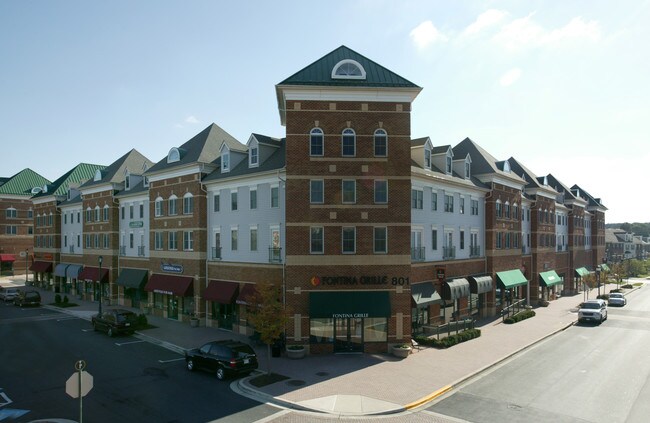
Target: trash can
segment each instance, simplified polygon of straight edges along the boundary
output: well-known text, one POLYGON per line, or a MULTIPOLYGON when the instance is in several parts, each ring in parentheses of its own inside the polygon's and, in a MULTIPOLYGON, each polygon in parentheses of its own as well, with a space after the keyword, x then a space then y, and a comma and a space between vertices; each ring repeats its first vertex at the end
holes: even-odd
POLYGON ((281 357, 281 345, 277 342, 271 345, 271 351, 272 357, 281 357))

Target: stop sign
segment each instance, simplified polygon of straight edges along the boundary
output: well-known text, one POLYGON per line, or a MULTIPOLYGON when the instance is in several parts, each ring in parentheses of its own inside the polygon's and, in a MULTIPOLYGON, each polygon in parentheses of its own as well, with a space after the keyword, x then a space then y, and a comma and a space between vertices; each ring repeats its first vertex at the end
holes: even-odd
POLYGON ((66 393, 73 398, 77 398, 81 397, 86 396, 93 386, 93 376, 85 371, 81 371, 81 387, 79 381, 79 373, 74 373, 66 382, 66 393))

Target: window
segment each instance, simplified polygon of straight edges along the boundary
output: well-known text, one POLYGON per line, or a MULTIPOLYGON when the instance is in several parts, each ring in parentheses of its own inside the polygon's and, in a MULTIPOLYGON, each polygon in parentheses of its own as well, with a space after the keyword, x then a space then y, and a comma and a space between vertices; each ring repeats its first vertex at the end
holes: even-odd
POLYGON ((375 227, 373 237, 374 235, 374 253, 387 253, 387 227, 375 227))
POLYGON ((17 233, 17 227, 14 225, 7 225, 6 228, 6 234, 11 235, 16 235, 17 233))
POLYGON ((104 249, 108 249, 110 245, 110 238, 109 234, 104 234, 103 237, 103 247, 104 249))
POLYGON ((324 180, 310 180, 310 203, 315 204, 320 204, 324 203, 324 180))
POLYGON ((465 178, 468 179, 470 178, 471 174, 471 168, 470 163, 466 161, 465 164, 465 178))
POLYGON ((310 133, 310 156, 323 156, 324 148, 324 143, 323 139, 324 139, 323 131, 318 128, 313 128, 310 133))
POLYGON ((258 247, 257 245, 258 237, 258 230, 256 226, 254 227, 250 227, 250 250, 253 251, 257 251, 258 247))
POLYGON ((249 165, 252 166, 257 166, 258 164, 259 159, 258 148, 256 145, 249 150, 249 165))
POLYGON ((95 213, 94 218, 96 222, 102 221, 101 220, 101 212, 99 206, 96 206, 95 211, 95 213))
POLYGON ((67 214, 64 213, 64 225, 67 224, 67 214))
POLYGON ((343 227, 342 230, 342 252, 345 254, 351 254, 355 253, 356 249, 356 228, 352 227, 343 227))
POLYGON ((219 195, 218 193, 213 196, 213 211, 215 212, 219 212, 220 210, 220 193, 219 195))
POLYGON ((154 249, 157 250, 162 250, 163 248, 163 233, 161 232, 155 232, 154 235, 154 249))
POLYGON ((464 230, 460 230, 459 234, 460 236, 460 249, 463 250, 465 245, 465 232, 464 230))
POLYGON ((310 227, 310 254, 320 254, 324 253, 324 242, 323 227, 310 227))
POLYGON ((7 209, 6 210, 6 218, 16 218, 17 216, 17 210, 14 208, 9 208, 7 209))
POLYGON ((471 214, 474 215, 478 216, 479 212, 479 204, 478 200, 471 200, 471 214))
POLYGON ((238 247, 238 229, 236 228, 231 228, 231 251, 237 251, 238 247))
POLYGON ((445 194, 445 210, 443 211, 453 213, 454 207, 454 199, 453 195, 445 194))
POLYGON ((497 232, 495 233, 496 237, 496 247, 497 249, 501 249, 502 247, 502 234, 501 232, 497 232))
POLYGON ((431 210, 433 211, 437 211, 438 209, 437 203, 438 201, 438 197, 436 192, 432 192, 431 203, 431 210))
POLYGON ((29 209, 27 213, 29 215, 27 216, 29 219, 33 219, 33 210, 29 209))
POLYGON ((385 130, 381 129, 377 129, 374 134, 374 155, 378 157, 387 157, 387 134, 385 130))
POLYGON ((459 212, 460 214, 464 214, 465 212, 465 201, 464 197, 461 196, 459 199, 459 212))
POLYGON ((279 187, 277 186, 272 186, 271 189, 271 208, 278 208, 279 206, 279 187))
POLYGON ((79 210, 77 213, 77 223, 81 223, 81 218, 80 220, 81 213, 79 210))
POLYGON ((129 235, 129 248, 133 249, 134 247, 134 235, 135 234, 131 233, 129 235))
POLYGON ((85 237, 85 247, 87 248, 91 248, 92 244, 91 243, 91 238, 90 234, 86 234, 85 237))
POLYGON ((103 209, 103 221, 108 222, 109 220, 109 206, 105 205, 103 209))
POLYGON ((356 152, 356 136, 354 130, 347 128, 342 133, 342 137, 341 141, 342 145, 342 156, 351 157, 355 156, 356 152))
POLYGON ((194 208, 194 201, 192 193, 188 193, 184 195, 183 202, 183 214, 188 215, 193 214, 194 208))
POLYGON ((172 232, 168 232, 168 250, 176 250, 178 249, 177 240, 177 232, 171 231, 172 232))
POLYGON ((168 154, 167 161, 167 163, 171 163, 180 161, 180 152, 178 148, 174 147, 172 148, 171 148, 168 154))
POLYGON ((144 205, 141 203, 139 206, 139 218, 142 219, 144 218, 144 205))
POLYGON ((432 229, 432 248, 433 250, 437 250, 438 248, 438 233, 437 229, 432 229))
POLYGON ((100 244, 99 241, 99 234, 94 234, 93 239, 94 237, 94 247, 95 249, 99 249, 100 244))
POLYGON ((451 174, 452 172, 452 157, 448 155, 446 157, 446 172, 447 174, 451 174))
POLYGON ((124 220, 125 218, 125 206, 122 206, 120 210, 121 215, 121 219, 124 220))
POLYGON ((257 209, 257 190, 255 189, 251 189, 249 192, 249 199, 250 209, 252 210, 257 209))
POLYGON ((510 218, 511 208, 509 203, 507 201, 505 204, 504 210, 504 214, 505 218, 510 218))
POLYGON ((336 64, 332 69, 331 78, 334 79, 366 79, 366 74, 365 70, 360 63, 354 60, 350 59, 344 59, 336 64))
POLYGON ((187 231, 183 232, 183 249, 186 251, 193 251, 193 231, 187 231))
POLYGON ((501 218, 503 213, 502 212, 502 204, 501 202, 497 200, 496 204, 495 202, 495 207, 496 217, 501 218))
POLYGON ((411 192, 412 209, 422 209, 423 207, 423 191, 421 190, 416 189, 412 189, 411 192))
POLYGON ((519 218, 519 211, 518 206, 517 204, 513 204, 512 209, 512 218, 518 220, 519 218))
POLYGON ((236 211, 238 208, 238 196, 237 198, 238 193, 236 191, 232 191, 234 192, 231 192, 231 211, 236 211))
MULTIPOLYGON (((85 213, 85 220, 87 223, 92 222, 92 210, 89 208, 88 208, 85 213)), ((40 226, 42 225, 37 225, 40 226)))
POLYGON ((133 219, 134 217, 134 207, 132 203, 130 206, 129 204, 129 219, 133 219))
POLYGON ((347 204, 356 203, 356 180, 342 180, 342 203, 347 204))
POLYGON ((173 216, 173 215, 177 215, 177 198, 174 194, 169 198, 168 203, 168 215, 173 216))
POLYGON ((431 167, 431 151, 430 149, 425 147, 424 152, 424 160, 425 168, 430 169, 431 167))
POLYGON ((222 173, 229 172, 230 168, 230 160, 229 150, 225 147, 222 152, 221 159, 221 171, 222 173))
POLYGON ((155 216, 158 217, 162 216, 163 214, 163 202, 162 198, 158 197, 158 199, 157 197, 154 204, 155 208, 155 216))
POLYGON ((374 185, 374 202, 378 204, 385 204, 388 202, 388 198, 387 181, 385 180, 375 180, 374 185))

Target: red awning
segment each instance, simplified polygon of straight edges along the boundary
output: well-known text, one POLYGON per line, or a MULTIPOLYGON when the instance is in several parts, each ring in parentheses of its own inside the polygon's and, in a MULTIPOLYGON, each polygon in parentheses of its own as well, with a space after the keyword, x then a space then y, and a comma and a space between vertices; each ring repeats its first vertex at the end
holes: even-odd
POLYGON ((257 292, 254 284, 245 284, 243 288, 241 289, 236 301, 237 304, 246 305, 250 305, 250 300, 249 302, 250 297, 254 296, 257 292))
MULTIPOLYGON (((100 276, 98 267, 84 267, 82 271, 79 274, 77 280, 87 280, 96 281, 100 280, 99 276, 100 276)), ((101 282, 106 282, 108 278, 108 269, 102 267, 101 278, 101 282)))
POLYGON ((52 262, 36 261, 30 266, 29 270, 39 273, 51 273, 52 269, 52 262))
POLYGON ((193 295, 193 277, 158 274, 153 274, 144 288, 144 290, 156 293, 179 296, 180 297, 188 297, 193 295))
POLYGON ((17 259, 15 259, 15 255, 11 254, 0 254, 0 262, 13 262, 17 259))
POLYGON ((237 295, 239 286, 237 283, 233 282, 220 281, 216 280, 211 280, 208 285, 203 294, 203 300, 212 301, 224 304, 233 304, 237 295))

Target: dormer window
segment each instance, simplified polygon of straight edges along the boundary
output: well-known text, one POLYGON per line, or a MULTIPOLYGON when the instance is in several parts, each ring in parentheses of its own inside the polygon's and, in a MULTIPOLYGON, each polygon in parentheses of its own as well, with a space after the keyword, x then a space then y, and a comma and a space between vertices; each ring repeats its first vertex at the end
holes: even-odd
POLYGON ((143 179, 143 185, 144 187, 148 187, 149 185, 149 178, 146 176, 144 176, 143 179))
POLYGON ((259 162, 259 150, 257 145, 253 145, 249 150, 249 166, 254 167, 258 166, 259 162))
POLYGON ((470 179, 471 173, 471 166, 469 161, 466 161, 465 164, 465 179, 470 179))
POLYGON ((350 59, 346 59, 337 63, 332 70, 331 79, 355 79, 366 80, 366 72, 362 65, 356 61, 350 59))
POLYGON ((180 152, 178 148, 174 147, 172 148, 171 148, 168 154, 167 161, 167 163, 172 163, 180 161, 180 152))
POLYGON ((508 173, 512 172, 511 171, 510 165, 508 161, 505 161, 503 167, 503 171, 508 173))
POLYGON ((130 178, 131 178, 130 174, 127 174, 125 178, 125 189, 128 190, 130 189, 130 178))
POLYGON ((446 172, 447 174, 451 174, 452 172, 452 157, 449 155, 447 155, 446 158, 446 172))
POLYGON ((431 152, 430 148, 426 147, 425 146, 424 153, 424 160, 425 168, 430 169, 431 167, 431 152))
POLYGON ((94 176, 94 182, 101 181, 102 177, 102 173, 100 169, 97 169, 94 176))
POLYGON ((221 172, 224 173, 229 172, 230 168, 230 158, 229 149, 226 147, 222 149, 221 156, 221 172))

